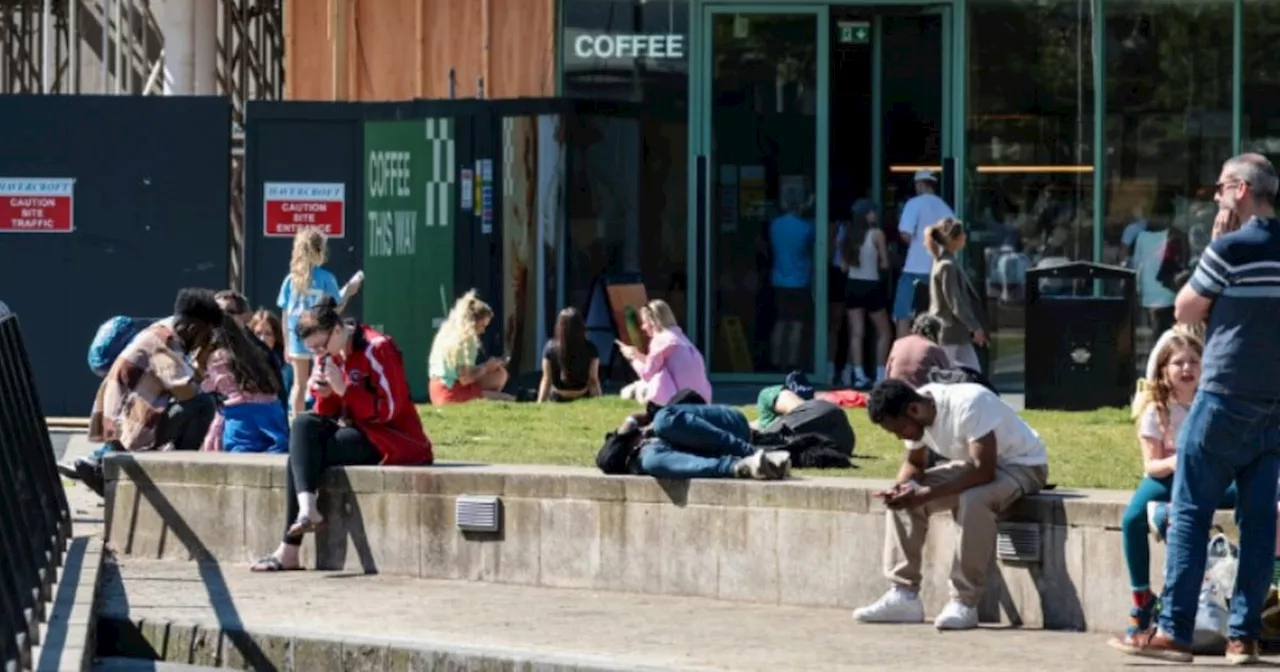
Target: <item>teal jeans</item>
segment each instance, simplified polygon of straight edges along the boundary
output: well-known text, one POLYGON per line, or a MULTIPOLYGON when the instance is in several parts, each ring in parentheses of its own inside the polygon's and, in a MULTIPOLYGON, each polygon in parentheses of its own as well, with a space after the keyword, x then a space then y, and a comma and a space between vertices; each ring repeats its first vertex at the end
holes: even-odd
MULTIPOLYGON (((1136 591, 1150 588, 1150 549, 1148 516, 1147 512, 1148 504, 1152 502, 1170 503, 1172 497, 1173 475, 1158 479, 1146 475, 1139 484, 1123 516, 1122 525, 1123 548, 1130 578, 1131 588, 1136 591)), ((1233 482, 1218 505, 1220 509, 1234 508, 1236 503, 1236 489, 1233 482)))

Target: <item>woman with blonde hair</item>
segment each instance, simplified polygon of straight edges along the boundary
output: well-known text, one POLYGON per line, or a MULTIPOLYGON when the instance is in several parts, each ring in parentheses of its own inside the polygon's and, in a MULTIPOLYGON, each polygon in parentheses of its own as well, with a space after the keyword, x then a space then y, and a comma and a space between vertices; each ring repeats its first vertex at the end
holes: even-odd
POLYGON ((306 409, 306 390, 304 384, 310 377, 312 357, 296 332, 299 317, 306 311, 314 307, 325 297, 334 298, 340 312, 349 297, 358 291, 362 281, 362 274, 358 273, 341 289, 334 274, 322 267, 327 262, 326 236, 318 230, 309 228, 298 231, 294 239, 288 275, 283 279, 277 301, 287 327, 286 332, 285 354, 293 370, 293 384, 290 390, 290 410, 294 416, 306 409))
POLYGON ((474 288, 458 299, 434 338, 429 356, 429 396, 433 405, 461 403, 480 398, 510 400, 511 396, 500 393, 508 381, 505 359, 492 357, 482 363, 477 363, 481 343, 480 338, 495 316, 492 308, 478 297, 474 288))
POLYGON ((948 217, 925 229, 924 244, 935 261, 930 272, 930 302, 929 313, 939 318, 943 326, 937 342, 946 352, 953 364, 981 373, 981 366, 974 345, 985 346, 988 341, 982 317, 982 298, 955 259, 955 255, 968 242, 963 223, 956 218, 948 217))
POLYGON ((643 403, 651 402, 663 406, 680 390, 689 389, 698 393, 709 404, 712 400, 712 392, 703 356, 681 330, 669 305, 663 300, 652 300, 640 309, 641 329, 649 338, 648 353, 641 352, 636 346, 618 342, 619 351, 632 366, 640 380, 624 388, 622 397, 635 399, 643 403))

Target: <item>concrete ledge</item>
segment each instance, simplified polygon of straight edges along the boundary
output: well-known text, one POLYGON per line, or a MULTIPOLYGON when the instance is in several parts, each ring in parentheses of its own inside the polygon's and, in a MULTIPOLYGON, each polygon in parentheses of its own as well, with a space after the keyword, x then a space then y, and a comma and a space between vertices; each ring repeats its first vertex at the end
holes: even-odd
POLYGON ((535 654, 495 647, 471 647, 429 642, 397 642, 366 638, 323 638, 267 629, 228 629, 177 621, 131 620, 103 617, 100 626, 104 635, 98 655, 111 656, 134 669, 145 659, 192 666, 172 669, 195 669, 272 670, 280 672, 312 672, 322 670, 339 670, 343 672, 384 672, 388 670, 466 670, 476 672, 611 672, 664 670, 669 668, 625 666, 613 665, 605 657, 535 654))
POLYGON ((42 624, 40 644, 33 651, 33 669, 39 672, 63 672, 88 670, 92 662, 96 632, 94 610, 103 555, 101 538, 94 536, 80 536, 72 539, 64 556, 58 579, 53 588, 48 620, 42 624))
MULTIPOLYGON (((304 546, 304 561, 318 568, 434 578, 703 597, 802 606, 853 607, 875 599, 886 587, 881 571, 885 508, 871 495, 887 481, 837 478, 800 479, 779 483, 708 480, 668 482, 642 477, 607 477, 594 470, 551 467, 443 464, 428 468, 355 468, 330 470, 320 500, 328 524, 304 546), (461 533, 454 524, 456 498, 460 494, 501 496, 502 531, 495 534, 461 533)), ((119 552, 144 557, 244 562, 275 548, 284 527, 285 473, 283 457, 164 453, 114 455, 108 461, 108 538, 119 552)), ((1130 600, 1118 526, 1130 493, 1106 491, 1052 491, 1019 503, 1008 519, 1039 526, 1043 561, 1033 564, 992 563, 986 601, 980 610, 984 620, 1055 629, 1115 631, 1124 627, 1130 600)), ((925 555, 925 607, 936 612, 945 600, 956 530, 949 517, 936 517, 925 555)), ((1163 546, 1153 547, 1152 576, 1158 582, 1163 566, 1163 546)))

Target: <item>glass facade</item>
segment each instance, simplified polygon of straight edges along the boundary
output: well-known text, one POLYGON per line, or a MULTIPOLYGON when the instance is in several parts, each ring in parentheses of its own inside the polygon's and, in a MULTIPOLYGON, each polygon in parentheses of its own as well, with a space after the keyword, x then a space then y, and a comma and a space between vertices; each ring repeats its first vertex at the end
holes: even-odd
MULTIPOLYGON (((562 0, 562 92, 569 96, 645 101, 665 110, 662 133, 635 121, 627 143, 644 153, 661 146, 665 167, 647 158, 637 163, 650 182, 635 213, 641 224, 574 225, 606 247, 595 255, 644 273, 651 294, 661 295, 676 275, 707 283, 708 292, 690 298, 713 316, 699 343, 710 347, 712 371, 766 373, 780 368, 762 327, 772 306, 762 298, 761 234, 789 184, 824 203, 829 222, 815 221, 817 235, 833 237, 852 200, 869 195, 881 209, 884 228, 891 234, 915 169, 943 170, 943 197, 959 208, 970 233, 964 261, 985 294, 993 336, 987 364, 998 386, 1011 391, 1022 387, 1026 271, 1080 259, 1129 266, 1137 272, 1139 362, 1154 333, 1171 319, 1170 267, 1163 251, 1173 242, 1188 252, 1171 263, 1190 265, 1207 242, 1214 211, 1212 188, 1222 161, 1238 151, 1255 151, 1280 160, 1280 114, 1270 106, 1280 75, 1266 48, 1280 35, 1280 3, 1269 0, 971 0, 910 5, 852 1, 820 8, 817 20, 808 18, 814 3, 753 3, 562 0), (748 316, 732 327, 746 336, 747 348, 729 346, 717 311, 748 316), (708 157, 705 199, 689 171, 695 153, 708 157), (598 35, 659 35, 639 47, 596 41, 598 35), (644 252, 649 236, 630 236, 634 226, 661 231, 660 253, 644 252), (648 217, 643 205, 660 193, 671 213, 648 217), (682 58, 636 53, 670 52, 670 34, 682 35, 682 58), (816 26, 828 26, 827 53, 816 53, 816 26), (817 141, 831 154, 816 164, 809 148, 817 141), (756 206, 742 199, 752 189, 760 192, 756 206)), ((836 358, 840 306, 833 281, 820 311, 815 290, 805 306, 804 343, 832 347, 800 364, 809 371, 824 371, 819 360, 836 358)), ((1041 293, 1093 292, 1094 287, 1040 286, 1041 293)), ((826 283, 815 249, 813 284, 826 283)), ((800 214, 817 221, 818 207, 800 214)), ((582 179, 606 182, 591 171, 582 179)))
POLYGON ((565 240, 565 303, 582 309, 587 306, 596 277, 640 274, 649 298, 665 299, 682 318, 686 309, 688 246, 688 167, 689 33, 690 3, 685 0, 564 0, 561 4, 561 95, 573 98, 608 101, 625 101, 638 104, 643 112, 633 119, 604 114, 581 117, 566 132, 569 153, 568 206, 565 240))

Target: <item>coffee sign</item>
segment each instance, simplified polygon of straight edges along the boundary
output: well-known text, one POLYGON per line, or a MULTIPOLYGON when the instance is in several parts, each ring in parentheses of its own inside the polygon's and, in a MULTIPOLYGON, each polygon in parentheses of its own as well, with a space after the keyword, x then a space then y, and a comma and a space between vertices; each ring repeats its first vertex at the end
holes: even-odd
POLYGON ((646 58, 655 59, 683 59, 685 55, 685 36, 677 34, 584 34, 573 37, 572 44, 573 54, 578 58, 623 59, 646 58))

